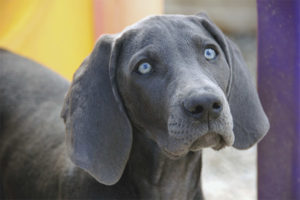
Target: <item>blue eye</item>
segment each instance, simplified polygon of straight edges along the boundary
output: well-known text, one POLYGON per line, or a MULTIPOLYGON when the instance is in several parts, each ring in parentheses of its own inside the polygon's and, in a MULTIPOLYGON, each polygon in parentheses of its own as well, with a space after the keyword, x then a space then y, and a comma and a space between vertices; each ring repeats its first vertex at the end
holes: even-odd
POLYGON ((215 50, 211 48, 206 48, 204 52, 204 55, 207 60, 212 60, 216 58, 217 54, 215 50))
POLYGON ((152 71, 152 67, 149 63, 145 62, 143 63, 141 63, 138 67, 138 72, 141 74, 146 74, 152 71))

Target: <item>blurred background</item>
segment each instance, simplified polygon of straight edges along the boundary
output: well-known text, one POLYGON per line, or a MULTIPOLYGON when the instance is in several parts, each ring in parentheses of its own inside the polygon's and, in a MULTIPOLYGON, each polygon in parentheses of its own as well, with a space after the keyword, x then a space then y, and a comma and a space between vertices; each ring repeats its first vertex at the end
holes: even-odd
MULTIPOLYGON (((0 46, 8 49, 30 58, 50 68, 69 80, 71 80, 74 72, 86 56, 90 53, 97 38, 104 33, 115 33, 121 31, 125 27, 149 15, 158 14, 193 14, 204 12, 240 47, 252 74, 256 77, 256 31, 257 23, 256 0, 137 0, 0 0, 0 46)), ((212 199, 233 200, 237 199, 248 200, 257 199, 256 188, 256 146, 246 151, 238 151, 230 148, 217 152, 210 150, 204 150, 204 163, 202 179, 204 194, 208 200, 212 199)))

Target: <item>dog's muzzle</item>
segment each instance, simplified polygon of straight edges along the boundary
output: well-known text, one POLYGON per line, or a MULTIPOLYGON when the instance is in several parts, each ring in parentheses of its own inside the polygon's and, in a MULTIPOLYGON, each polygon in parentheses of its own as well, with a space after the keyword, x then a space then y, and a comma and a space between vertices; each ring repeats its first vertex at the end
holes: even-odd
POLYGON ((170 139, 172 145, 167 145, 168 151, 181 156, 189 151, 198 151, 204 148, 210 147, 216 150, 218 150, 226 146, 232 146, 234 142, 233 125, 232 118, 227 100, 223 92, 215 88, 214 92, 192 92, 184 97, 181 101, 182 103, 172 110, 168 122, 168 126, 169 136, 174 139, 170 139))

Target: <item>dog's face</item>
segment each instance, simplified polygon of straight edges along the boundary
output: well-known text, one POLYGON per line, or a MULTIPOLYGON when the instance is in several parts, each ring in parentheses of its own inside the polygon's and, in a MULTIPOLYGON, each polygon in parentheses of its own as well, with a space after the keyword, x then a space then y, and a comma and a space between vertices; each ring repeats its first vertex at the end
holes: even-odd
POLYGON ((130 119, 135 126, 155 140, 163 152, 171 158, 183 156, 189 151, 196 151, 206 147, 212 147, 218 150, 226 145, 232 145, 234 141, 233 124, 229 106, 226 96, 230 81, 230 68, 227 63, 224 53, 218 43, 204 27, 196 20, 192 18, 187 22, 171 16, 167 17, 152 17, 129 29, 119 40, 121 44, 118 51, 119 57, 117 63, 117 80, 119 92, 123 100, 130 119))
POLYGON ((190 151, 197 151, 206 147, 220 149, 226 145, 242 149, 248 148, 253 145, 265 135, 269 128, 269 124, 246 66, 238 49, 205 15, 192 16, 174 15, 166 15, 147 18, 116 35, 104 35, 99 39, 90 55, 82 64, 75 74, 72 84, 66 97, 62 115, 66 124, 66 137, 68 150, 71 160, 78 166, 86 170, 100 182, 107 185, 114 184, 120 179, 129 157, 132 144, 132 128, 140 130, 138 134, 143 134, 156 142, 164 154, 171 158, 180 158, 190 151))

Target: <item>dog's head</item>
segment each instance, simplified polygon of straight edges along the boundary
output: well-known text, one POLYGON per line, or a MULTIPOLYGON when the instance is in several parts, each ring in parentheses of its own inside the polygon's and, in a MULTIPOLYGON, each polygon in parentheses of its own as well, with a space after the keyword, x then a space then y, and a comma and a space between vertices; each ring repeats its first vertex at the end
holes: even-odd
POLYGON ((261 139, 269 129, 269 124, 261 105, 256 91, 239 50, 204 14, 193 16, 171 15, 149 17, 134 25, 129 27, 120 34, 102 36, 98 41, 92 53, 83 63, 74 75, 74 79, 67 95, 62 113, 66 124, 67 136, 67 144, 70 156, 74 163, 87 171, 101 183, 109 185, 116 183, 121 176, 129 156, 132 142, 132 126, 143 134, 156 142, 164 154, 172 159, 182 157, 190 151, 197 151, 206 147, 220 149, 225 146, 233 146, 240 149, 248 148, 261 139))

